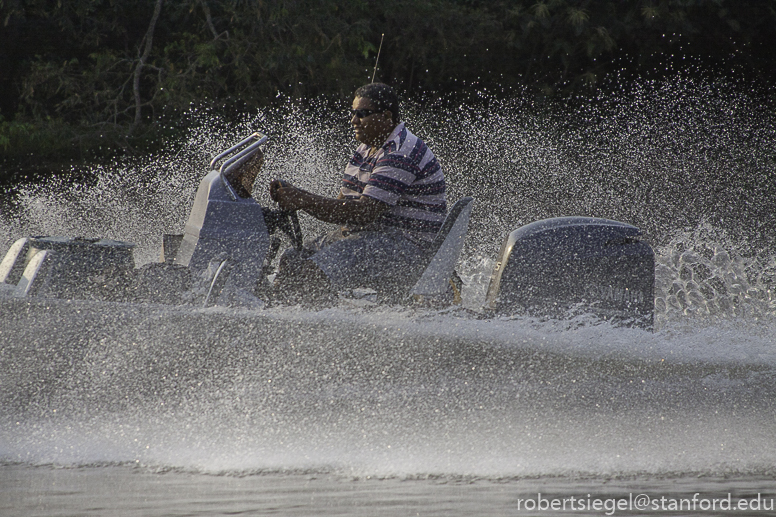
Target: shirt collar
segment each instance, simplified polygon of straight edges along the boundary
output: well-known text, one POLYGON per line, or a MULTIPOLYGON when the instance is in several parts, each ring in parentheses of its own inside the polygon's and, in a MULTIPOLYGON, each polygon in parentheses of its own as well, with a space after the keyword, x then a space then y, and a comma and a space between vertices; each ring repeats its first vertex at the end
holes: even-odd
POLYGON ((404 122, 399 122, 389 136, 386 141, 386 143, 390 141, 398 138, 401 132, 404 128, 405 127, 404 122))
MULTIPOLYGON (((382 152, 390 152, 394 151, 400 147, 402 133, 405 129, 404 122, 399 122, 395 127, 374 156, 378 155, 382 152)), ((366 144, 361 144, 357 150, 364 158, 368 157, 370 147, 366 144)))
POLYGON ((395 151, 400 145, 401 135, 405 127, 403 122, 399 122, 388 137, 383 145, 381 146, 383 150, 388 151, 395 151))

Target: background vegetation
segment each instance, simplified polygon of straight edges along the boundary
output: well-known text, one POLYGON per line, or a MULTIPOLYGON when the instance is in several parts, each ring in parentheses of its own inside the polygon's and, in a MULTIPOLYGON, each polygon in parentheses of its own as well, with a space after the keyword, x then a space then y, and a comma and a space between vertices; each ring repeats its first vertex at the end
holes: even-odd
POLYGON ((193 104, 212 104, 225 111, 268 105, 280 97, 350 96, 354 88, 370 80, 381 36, 385 35, 377 78, 405 90, 446 93, 487 88, 508 92, 512 88, 527 89, 538 96, 591 94, 612 76, 661 76, 668 73, 714 73, 769 85, 776 79, 776 0, 391 0, 29 0, 0 0, 0 182, 14 182, 18 175, 51 170, 121 152, 145 151, 174 135, 176 114, 193 104))

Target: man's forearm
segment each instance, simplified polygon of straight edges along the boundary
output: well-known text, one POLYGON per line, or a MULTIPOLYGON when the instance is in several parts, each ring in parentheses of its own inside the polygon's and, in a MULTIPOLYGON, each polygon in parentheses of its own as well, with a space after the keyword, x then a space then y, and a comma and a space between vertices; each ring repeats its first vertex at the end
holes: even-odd
POLYGON ((347 224, 366 225, 372 222, 388 208, 387 204, 369 198, 353 199, 336 199, 328 198, 296 188, 296 193, 299 197, 299 204, 300 208, 314 217, 325 222, 336 224, 347 224))

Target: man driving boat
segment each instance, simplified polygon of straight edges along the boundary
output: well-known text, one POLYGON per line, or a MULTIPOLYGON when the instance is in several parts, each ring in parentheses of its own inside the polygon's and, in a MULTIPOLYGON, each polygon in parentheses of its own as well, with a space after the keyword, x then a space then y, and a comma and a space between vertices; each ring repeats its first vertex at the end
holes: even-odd
POLYGON ((306 242, 303 251, 289 250, 282 255, 274 290, 283 292, 305 290, 306 295, 327 292, 333 287, 369 287, 381 292, 402 290, 415 275, 411 274, 422 265, 427 248, 442 225, 447 211, 444 174, 435 156, 422 140, 411 133, 401 121, 398 98, 393 88, 381 83, 372 83, 355 90, 351 121, 359 146, 345 168, 342 187, 337 198, 330 198, 307 192, 281 180, 274 180, 270 185, 270 196, 283 209, 289 211, 302 210, 322 221, 339 225, 339 229, 306 242))

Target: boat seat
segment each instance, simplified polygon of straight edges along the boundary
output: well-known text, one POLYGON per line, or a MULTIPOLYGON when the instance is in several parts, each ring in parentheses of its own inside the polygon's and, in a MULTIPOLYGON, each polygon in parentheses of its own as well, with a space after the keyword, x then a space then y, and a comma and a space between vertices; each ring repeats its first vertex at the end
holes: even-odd
POLYGON ((463 246, 467 232, 474 199, 473 197, 464 197, 456 202, 450 210, 440 230, 432 242, 427 256, 428 261, 408 294, 413 296, 432 297, 439 296, 447 293, 450 286, 450 281, 454 274, 454 270, 463 246))

